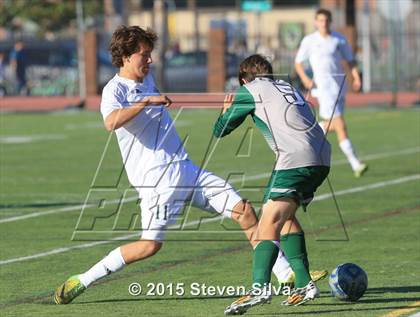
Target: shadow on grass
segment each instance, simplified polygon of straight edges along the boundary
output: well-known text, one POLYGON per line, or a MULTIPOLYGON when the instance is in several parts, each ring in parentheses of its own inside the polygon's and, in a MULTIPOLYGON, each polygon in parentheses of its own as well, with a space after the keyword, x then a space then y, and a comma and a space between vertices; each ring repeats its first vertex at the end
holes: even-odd
POLYGON ((368 288, 368 291, 367 289, 366 294, 375 293, 383 294, 384 293, 402 293, 419 292, 420 294, 420 286, 400 286, 396 287, 392 287, 372 288, 368 288))
POLYGON ((403 297, 401 298, 386 298, 370 299, 366 299, 362 298, 356 302, 345 302, 335 301, 335 299, 333 303, 319 303, 319 304, 315 302, 309 305, 316 306, 331 306, 348 305, 356 307, 357 305, 370 304, 390 303, 407 302, 413 302, 420 301, 420 297, 403 297))
POLYGON ((137 297, 130 298, 114 299, 109 299, 89 301, 83 301, 73 304, 87 304, 96 303, 94 304, 101 303, 126 302, 147 301, 181 301, 185 300, 188 301, 192 300, 225 299, 235 299, 239 297, 237 296, 199 296, 169 297, 152 297, 141 296, 137 297))
MULTIPOLYGON (((379 295, 368 296, 372 294, 389 293, 401 293, 420 292, 420 287, 412 286, 407 287, 398 287, 376 288, 368 290, 365 297, 356 302, 344 302, 336 301, 333 303, 322 303, 318 304, 315 302, 309 305, 316 306, 337 306, 344 305, 348 306, 351 305, 353 306, 363 304, 388 303, 395 302, 403 302, 420 301, 420 297, 410 297, 388 298, 377 298, 379 295)), ((139 296, 139 297, 116 299, 107 299, 92 301, 83 301, 76 304, 100 303, 117 302, 146 301, 154 300, 157 301, 199 300, 208 299, 234 299, 239 297, 237 296, 187 296, 181 297, 177 296, 171 297, 155 297, 139 296)), ((328 297, 329 292, 322 292, 325 296, 323 294, 322 298, 328 297)))
MULTIPOLYGON (((325 314, 332 314, 332 316, 336 316, 336 314, 348 312, 367 312, 395 310, 399 309, 408 308, 407 304, 400 306, 389 306, 383 307, 361 308, 339 309, 323 310, 319 309, 308 311, 303 311, 289 312, 277 309, 276 312, 276 317, 278 314, 285 315, 294 315, 296 316, 316 314, 316 315, 325 314)), ((247 316, 270 316, 275 315, 272 313, 255 313, 252 311, 247 312, 247 316)))
MULTIPOLYGON (((169 297, 157 296, 153 297, 143 296, 134 296, 129 298, 111 299, 103 299, 88 301, 82 301, 73 302, 69 305, 97 304, 104 303, 122 303, 146 301, 175 301, 192 300, 215 299, 234 299, 239 297, 237 296, 189 296, 181 297, 177 296, 169 297)), ((46 305, 56 305, 53 300, 53 294, 48 294, 48 296, 38 297, 40 298, 34 298, 30 301, 19 301, 20 304, 30 303, 34 303, 46 305)))
MULTIPOLYGON (((392 287, 372 288, 368 288, 368 289, 363 297, 364 298, 371 298, 371 297, 375 298, 381 296, 382 294, 389 293, 420 293, 420 286, 399 286, 397 287, 392 287)), ((331 294, 331 292, 329 291, 321 291, 321 294, 327 296, 331 294)))
MULTIPOLYGON (((401 294, 420 293, 420 286, 399 286, 393 287, 372 288, 368 289, 364 297, 358 301, 353 303, 351 302, 342 302, 333 300, 331 303, 310 303, 306 306, 316 306, 316 310, 293 312, 281 311, 281 315, 294 315, 298 316, 302 315, 319 314, 332 314, 334 315, 339 313, 352 312, 384 311, 407 308, 414 302, 420 301, 420 296, 410 297, 383 298, 382 294, 391 293, 401 294), (396 304, 401 302, 401 306, 394 305, 390 306, 382 304, 393 303, 396 304), (377 304, 381 307, 365 307, 369 304, 377 304), (326 308, 330 305, 331 309, 326 308), (322 310, 323 307, 327 309, 322 310)), ((271 315, 269 314, 256 314, 250 313, 250 315, 271 315)))
MULTIPOLYGON (((391 293, 420 293, 420 286, 402 286, 396 287, 371 288, 366 292, 366 296, 354 303, 337 301, 331 298, 332 303, 309 303, 305 308, 314 309, 305 311, 290 311, 291 308, 284 308, 279 305, 275 305, 276 313, 280 313, 279 308, 281 311, 281 315, 294 315, 299 316, 315 314, 329 314, 334 315, 347 312, 366 312, 385 311, 406 308, 412 303, 420 300, 420 296, 412 297, 383 298, 380 294, 391 293), (376 304, 380 307, 365 307, 370 304, 376 304), (394 303, 394 305, 386 305, 392 303, 394 303), (397 303, 401 303, 401 305, 395 305, 397 303)), ((144 297, 139 297, 116 299, 107 299, 92 301, 86 301, 73 303, 79 305, 105 303, 131 302, 148 301, 185 301, 209 299, 234 299, 238 296, 216 296, 212 297, 206 296, 166 297, 144 297)), ((258 313, 258 309, 254 309, 246 313, 247 315, 266 316, 270 316, 274 313, 258 313)), ((321 296, 324 298, 328 296, 321 296)))

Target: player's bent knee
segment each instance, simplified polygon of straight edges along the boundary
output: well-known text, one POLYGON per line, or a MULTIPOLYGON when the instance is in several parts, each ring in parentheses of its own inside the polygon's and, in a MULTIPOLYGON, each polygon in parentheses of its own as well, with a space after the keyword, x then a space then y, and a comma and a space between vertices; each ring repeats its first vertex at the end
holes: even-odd
POLYGON ((143 243, 142 247, 144 251, 143 251, 147 257, 152 256, 158 252, 161 248, 162 246, 162 242, 151 240, 139 240, 143 242, 143 243))
POLYGON ((151 240, 145 240, 141 239, 141 240, 125 245, 121 247, 121 252, 124 260, 126 264, 132 263, 152 256, 160 250, 162 246, 162 242, 151 240))
POLYGON ((156 254, 161 248, 162 246, 162 242, 156 241, 151 241, 152 243, 149 250, 152 255, 156 254))
POLYGON ((257 224, 257 221, 254 209, 253 210, 252 204, 247 201, 243 200, 234 206, 232 213, 232 219, 238 223, 239 223, 242 228, 249 228, 257 224))

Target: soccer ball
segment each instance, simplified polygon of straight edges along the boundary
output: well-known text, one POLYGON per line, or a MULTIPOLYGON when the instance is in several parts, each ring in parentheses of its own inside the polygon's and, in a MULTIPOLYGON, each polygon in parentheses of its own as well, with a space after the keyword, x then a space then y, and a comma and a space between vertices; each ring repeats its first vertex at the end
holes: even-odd
POLYGON ((345 263, 337 266, 332 272, 329 278, 329 285, 331 290, 332 296, 340 300, 347 301, 356 301, 363 296, 367 288, 368 281, 367 275, 364 270, 357 265, 352 263, 345 263))

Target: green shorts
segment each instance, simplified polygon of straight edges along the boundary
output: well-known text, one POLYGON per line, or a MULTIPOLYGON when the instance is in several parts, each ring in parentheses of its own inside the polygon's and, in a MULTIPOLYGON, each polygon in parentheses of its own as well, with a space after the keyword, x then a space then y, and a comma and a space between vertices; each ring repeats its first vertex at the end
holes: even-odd
POLYGON ((277 198, 286 197, 293 198, 306 212, 306 207, 313 199, 315 191, 323 182, 327 176, 330 169, 328 166, 311 166, 307 167, 303 167, 284 170, 274 170, 265 191, 264 199, 264 203, 270 199, 274 200, 277 198))

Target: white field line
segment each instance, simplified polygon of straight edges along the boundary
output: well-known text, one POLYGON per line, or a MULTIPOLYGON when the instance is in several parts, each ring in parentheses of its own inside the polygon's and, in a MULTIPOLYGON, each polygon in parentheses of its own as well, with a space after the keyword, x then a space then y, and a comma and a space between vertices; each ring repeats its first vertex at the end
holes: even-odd
MULTIPOLYGON (((29 260, 66 252, 77 249, 81 249, 88 248, 121 240, 123 240, 139 236, 139 233, 134 233, 132 234, 118 237, 105 241, 97 241, 78 245, 70 247, 63 247, 44 252, 22 257, 8 259, 6 260, 0 260, 0 265, 26 261, 29 260)), ((391 180, 379 182, 367 185, 361 186, 339 191, 334 193, 334 197, 370 190, 403 183, 420 179, 420 173, 391 180)), ((214 222, 222 219, 222 215, 214 218, 201 219, 189 222, 183 225, 184 228, 194 226, 201 223, 214 222)), ((320 201, 328 199, 332 197, 332 194, 324 194, 315 198, 314 201, 320 201)), ((179 225, 174 224, 168 228, 175 228, 179 225)))
MULTIPOLYGON (((35 254, 33 255, 5 260, 0 260, 0 265, 2 265, 30 260, 55 254, 67 252, 72 250, 88 248, 117 241, 129 239, 135 237, 139 237, 141 233, 137 232, 132 234, 122 236, 114 238, 104 241, 98 241, 87 243, 82 244, 70 247, 65 247, 59 248, 44 252, 35 254)), ((195 220, 184 224, 183 227, 189 227, 197 225, 201 223, 214 222, 214 221, 222 219, 223 216, 217 216, 217 217, 195 220)), ((175 224, 168 227, 172 229, 179 227, 179 225, 175 224)))
POLYGON ((20 144, 36 142, 43 141, 56 140, 60 140, 65 139, 68 137, 66 135, 58 134, 41 134, 37 135, 17 135, 1 136, 0 139, 0 144, 20 144))
MULTIPOLYGON (((80 205, 71 206, 55 209, 50 210, 31 213, 24 215, 17 216, 0 219, 0 224, 5 223, 17 221, 32 218, 42 216, 59 213, 77 210, 81 210, 83 208, 88 208, 96 206, 96 204, 78 204, 80 205)), ((122 202, 129 202, 137 200, 138 199, 137 195, 132 197, 127 198, 122 202)), ((116 200, 111 200, 110 199, 109 204, 116 204, 122 201, 119 199, 114 199, 116 200)))
POLYGON ((369 190, 375 189, 392 185, 395 185, 411 181, 420 180, 420 174, 416 174, 412 175, 399 178, 393 180, 383 181, 371 184, 358 187, 355 187, 343 190, 337 191, 333 193, 324 194, 316 196, 313 200, 314 201, 319 201, 328 199, 334 196, 338 196, 355 193, 361 192, 369 190))
MULTIPOLYGON (((0 219, 0 224, 5 223, 23 220, 31 218, 60 213, 78 210, 80 210, 83 208, 88 208, 95 207, 95 204, 81 204, 79 205, 71 206, 55 209, 44 211, 35 212, 23 215, 16 216, 0 219)), ((390 157, 411 154, 420 152, 420 147, 415 147, 398 151, 377 153, 364 156, 362 160, 366 161, 371 160, 390 157)), ((262 174, 253 175, 245 178, 245 180, 255 180, 267 178, 272 174, 270 173, 260 173, 262 174)), ((236 177, 229 180, 229 183, 233 184, 242 182, 244 179, 244 177, 236 177)), ((339 165, 348 164, 346 160, 333 161, 333 165, 339 165)), ((122 202, 129 202, 137 200, 139 198, 136 196, 135 196, 124 199, 122 202)), ((108 202, 108 204, 116 204, 121 202, 119 199, 115 199, 108 202)))
MULTIPOLYGON (((420 147, 414 147, 412 148, 408 148, 403 150, 388 152, 369 154, 361 157, 362 162, 363 161, 367 161, 395 156, 405 155, 412 154, 420 152, 420 147)), ((347 160, 346 159, 342 159, 342 160, 333 161, 331 165, 338 165, 347 164, 347 160)))

